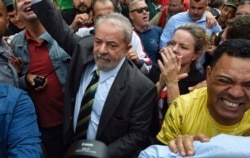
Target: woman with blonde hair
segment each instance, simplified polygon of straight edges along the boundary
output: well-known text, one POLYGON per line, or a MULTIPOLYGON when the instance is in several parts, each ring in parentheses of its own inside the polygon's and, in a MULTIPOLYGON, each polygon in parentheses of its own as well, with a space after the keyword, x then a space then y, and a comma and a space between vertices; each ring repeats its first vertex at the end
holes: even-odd
MULTIPOLYGON (((168 45, 160 51, 161 60, 158 60, 158 65, 153 67, 148 77, 157 82, 156 84, 158 92, 159 100, 157 108, 158 109, 158 119, 160 119, 159 130, 161 126, 161 121, 163 118, 170 103, 181 94, 189 93, 188 87, 193 86, 202 81, 205 80, 205 75, 203 67, 199 66, 198 59, 205 51, 207 49, 209 42, 205 29, 196 24, 184 24, 176 30, 172 39, 168 45)), ((154 121, 152 126, 156 126, 154 121)))

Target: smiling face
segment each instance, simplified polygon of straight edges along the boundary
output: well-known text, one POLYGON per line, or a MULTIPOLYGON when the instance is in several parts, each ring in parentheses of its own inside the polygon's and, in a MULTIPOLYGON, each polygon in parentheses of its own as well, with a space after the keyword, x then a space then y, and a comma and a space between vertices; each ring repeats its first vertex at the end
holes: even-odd
POLYGON ((11 10, 13 11, 9 11, 8 14, 8 18, 10 22, 10 23, 14 24, 17 28, 22 29, 26 28, 25 27, 24 23, 23 22, 20 18, 18 14, 17 14, 15 10, 11 10))
POLYGON ((236 8, 233 7, 228 5, 225 5, 222 10, 220 15, 218 19, 221 23, 226 23, 227 21, 228 20, 233 18, 234 17, 235 17, 236 8))
POLYGON ((217 122, 226 125, 232 125, 236 123, 241 120, 246 110, 250 109, 250 71, 249 62, 250 62, 249 58, 243 58, 245 59, 234 57, 228 56, 227 54, 223 54, 220 58, 216 63, 212 69, 209 66, 207 69, 207 81, 208 101, 207 105, 210 113, 217 122))
POLYGON ((27 21, 33 20, 37 20, 38 19, 36 15, 32 10, 31 8, 32 2, 31 0, 16 0, 16 6, 17 14, 18 14, 20 19, 25 23, 27 21))

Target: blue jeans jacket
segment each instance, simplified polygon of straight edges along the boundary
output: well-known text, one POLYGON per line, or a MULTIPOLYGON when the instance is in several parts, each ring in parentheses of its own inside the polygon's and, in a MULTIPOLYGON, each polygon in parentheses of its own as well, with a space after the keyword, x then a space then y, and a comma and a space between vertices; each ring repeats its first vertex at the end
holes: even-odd
POLYGON ((0 158, 42 158, 42 152, 40 144, 41 140, 40 139, 40 134, 37 123, 37 119, 33 103, 27 93, 22 90, 15 88, 11 85, 0 83, 0 158))
MULTIPOLYGON (((71 58, 57 43, 47 32, 45 32, 39 37, 42 39, 46 40, 48 43, 49 53, 54 69, 58 69, 56 71, 57 76, 62 87, 64 88, 66 81, 68 66, 71 58)), ((29 68, 30 58, 26 40, 25 39, 25 31, 21 31, 12 39, 11 44, 13 46, 13 50, 16 57, 21 57, 24 62, 24 67, 20 75, 21 76, 19 79, 19 84, 20 88, 24 89, 28 89, 28 86, 25 80, 25 76, 29 68)))

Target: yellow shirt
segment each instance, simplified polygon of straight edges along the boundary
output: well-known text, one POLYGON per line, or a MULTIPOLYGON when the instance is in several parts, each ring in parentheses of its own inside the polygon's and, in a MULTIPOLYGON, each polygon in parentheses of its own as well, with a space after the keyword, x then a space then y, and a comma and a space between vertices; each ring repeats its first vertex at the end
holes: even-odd
POLYGON ((166 145, 171 140, 179 135, 183 135, 186 134, 190 135, 203 134, 210 138, 221 133, 233 135, 241 135, 250 130, 250 110, 246 111, 242 120, 238 123, 234 125, 230 126, 225 126, 218 123, 214 120, 210 114, 206 105, 207 101, 207 88, 200 88, 186 95, 182 95, 175 100, 170 106, 165 116, 163 124, 161 129, 157 136, 157 139, 166 145))

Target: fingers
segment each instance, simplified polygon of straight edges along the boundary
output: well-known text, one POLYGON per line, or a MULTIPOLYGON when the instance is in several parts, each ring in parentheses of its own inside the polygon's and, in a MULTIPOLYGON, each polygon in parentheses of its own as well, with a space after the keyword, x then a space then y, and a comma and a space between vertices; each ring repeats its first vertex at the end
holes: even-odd
POLYGON ((171 151, 175 153, 179 152, 180 155, 184 157, 185 156, 192 156, 196 153, 195 152, 193 145, 194 140, 195 141, 208 142, 209 140, 209 138, 202 134, 199 134, 194 136, 188 135, 180 135, 176 138, 170 141, 168 145, 171 151))
POLYGON ((202 134, 198 134, 194 136, 193 135, 193 139, 197 141, 204 142, 208 142, 209 140, 210 139, 206 136, 202 134))
POLYGON ((188 73, 181 73, 183 74, 179 74, 177 77, 178 80, 184 79, 184 78, 188 77, 188 73))
POLYGON ((178 151, 177 146, 174 138, 173 140, 171 140, 168 144, 169 149, 174 153, 177 153, 178 151))
POLYGON ((130 49, 127 54, 126 57, 128 59, 132 61, 136 64, 140 63, 139 62, 139 58, 138 55, 135 50, 131 49, 130 49))
MULTIPOLYGON (((35 91, 43 90, 46 86, 47 84, 47 79, 45 77, 44 84, 43 85, 35 87, 35 91)), ((35 86, 35 85, 34 84, 34 86, 35 86)))
POLYGON ((92 23, 92 17, 87 14, 88 13, 85 13, 81 14, 77 14, 75 17, 75 18, 70 26, 72 29, 76 30, 83 26, 87 25, 91 23, 92 23))
POLYGON ((193 156, 195 152, 194 153, 193 142, 194 141, 192 136, 184 135, 185 136, 181 136, 179 139, 178 138, 176 142, 179 153, 182 156, 193 156))
POLYGON ((170 141, 168 145, 171 151, 175 153, 180 152, 178 153, 182 156, 193 156, 195 152, 194 153, 193 144, 193 137, 191 136, 185 135, 181 135, 179 136, 171 141, 170 141))
POLYGON ((166 65, 177 65, 176 57, 171 48, 167 47, 166 47, 164 48, 163 48, 160 52, 162 59, 162 60, 165 66, 166 65))
POLYGON ((41 76, 40 76, 33 74, 27 74, 26 77, 27 84, 28 83, 33 87, 35 91, 37 91, 41 90, 45 88, 47 84, 47 80, 45 77, 45 79, 41 76), (38 77, 40 82, 38 83, 37 84, 38 77), (41 80, 43 80, 42 82, 41 84, 41 80))

